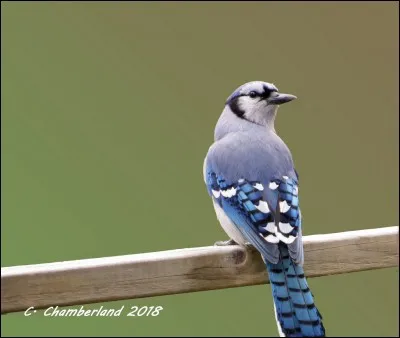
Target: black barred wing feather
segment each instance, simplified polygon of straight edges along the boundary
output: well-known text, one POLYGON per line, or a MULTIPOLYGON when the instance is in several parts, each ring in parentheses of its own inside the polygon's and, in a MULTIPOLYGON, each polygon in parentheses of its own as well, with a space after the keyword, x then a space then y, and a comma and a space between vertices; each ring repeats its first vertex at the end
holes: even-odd
POLYGON ((279 207, 276 206, 276 231, 277 237, 283 242, 287 244, 293 243, 297 236, 301 225, 301 218, 299 206, 298 189, 298 185, 296 181, 284 175, 281 179, 276 179, 269 183, 269 189, 277 191, 279 207))
POLYGON ((226 214, 239 229, 252 245, 256 247, 269 261, 276 262, 279 258, 278 243, 282 242, 288 245, 289 253, 296 262, 303 262, 303 250, 301 236, 301 219, 298 195, 298 185, 296 180, 287 176, 267 182, 257 181, 251 181, 241 178, 234 182, 227 182, 222 175, 209 171, 207 175, 207 185, 209 193, 222 208, 226 214))

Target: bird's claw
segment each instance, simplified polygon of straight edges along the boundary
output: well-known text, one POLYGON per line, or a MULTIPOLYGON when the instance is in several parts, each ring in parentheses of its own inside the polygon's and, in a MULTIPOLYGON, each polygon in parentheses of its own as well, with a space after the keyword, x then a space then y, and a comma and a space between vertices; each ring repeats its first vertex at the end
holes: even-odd
POLYGON ((230 239, 226 241, 218 241, 214 243, 214 246, 222 246, 237 245, 237 244, 234 240, 230 239))
POLYGON ((244 248, 245 246, 245 249, 250 251, 255 250, 255 248, 252 244, 248 243, 245 243, 244 248))
POLYGON ((254 246, 248 242, 243 245, 241 245, 237 243, 232 239, 228 239, 230 240, 222 241, 218 241, 214 243, 214 246, 226 246, 239 245, 246 250, 251 251, 255 250, 254 246))

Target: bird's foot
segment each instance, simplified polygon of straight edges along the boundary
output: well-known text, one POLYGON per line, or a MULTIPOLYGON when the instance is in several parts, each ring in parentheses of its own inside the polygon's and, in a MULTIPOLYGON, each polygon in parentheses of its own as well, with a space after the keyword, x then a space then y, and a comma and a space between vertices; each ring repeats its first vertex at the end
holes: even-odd
POLYGON ((239 245, 232 239, 230 239, 226 241, 218 241, 214 243, 214 246, 224 246, 235 245, 239 245))
POLYGON ((249 251, 254 250, 255 250, 254 246, 250 243, 245 243, 245 245, 244 245, 246 249, 247 250, 251 250, 249 251))

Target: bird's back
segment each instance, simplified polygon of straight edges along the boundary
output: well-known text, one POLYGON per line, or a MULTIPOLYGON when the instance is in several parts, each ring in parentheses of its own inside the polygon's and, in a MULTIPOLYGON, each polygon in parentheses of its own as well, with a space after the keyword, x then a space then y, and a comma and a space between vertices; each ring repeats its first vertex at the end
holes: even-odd
POLYGON ((215 171, 223 173, 228 181, 234 181, 246 176, 248 180, 256 181, 263 177, 267 181, 285 175, 297 180, 297 178, 291 154, 287 146, 275 132, 268 131, 263 128, 262 132, 251 130, 232 132, 215 142, 210 148, 207 155, 208 163, 215 171))

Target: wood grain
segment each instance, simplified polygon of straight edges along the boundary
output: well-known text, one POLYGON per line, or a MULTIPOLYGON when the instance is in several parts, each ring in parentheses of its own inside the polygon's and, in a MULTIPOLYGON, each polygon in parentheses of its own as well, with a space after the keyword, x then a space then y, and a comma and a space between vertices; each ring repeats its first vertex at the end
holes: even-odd
MULTIPOLYGON (((32 306, 37 309, 58 306, 85 304, 147 297, 236 287, 269 283, 265 267, 258 253, 252 250, 246 251, 237 246, 223 247, 208 246, 210 247, 189 248, 157 252, 42 264, 8 267, 1 267, 1 314, 23 311, 32 306)), ((305 263, 304 267, 307 277, 323 276, 398 266, 398 226, 330 234, 307 236, 303 237, 305 250, 305 263)))

